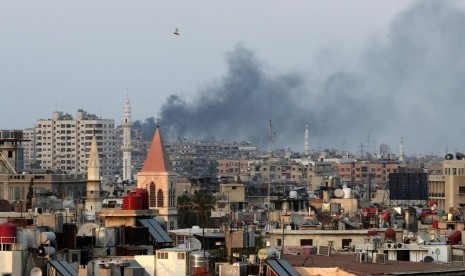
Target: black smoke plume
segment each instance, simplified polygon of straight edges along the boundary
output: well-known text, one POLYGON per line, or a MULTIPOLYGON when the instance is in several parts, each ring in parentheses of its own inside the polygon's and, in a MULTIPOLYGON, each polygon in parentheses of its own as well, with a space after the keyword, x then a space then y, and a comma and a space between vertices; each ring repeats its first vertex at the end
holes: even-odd
MULTIPOLYGON (((168 140, 183 137, 201 139, 248 140, 265 148, 268 140, 268 121, 272 120, 275 133, 275 146, 285 147, 292 146, 293 150, 302 151, 305 125, 309 124, 311 148, 326 147, 339 147, 344 140, 350 150, 356 150, 359 143, 369 134, 380 142, 386 142, 396 150, 403 135, 407 152, 428 153, 441 153, 447 144, 451 147, 464 147, 465 127, 463 121, 465 79, 463 76, 465 69, 465 11, 448 1, 421 1, 398 15, 391 23, 388 35, 367 45, 352 70, 337 70, 317 81, 314 76, 301 73, 277 73, 260 60, 252 51, 243 46, 237 46, 227 56, 228 70, 224 77, 198 92, 195 101, 187 102, 178 95, 171 95, 163 105, 160 113, 163 133, 168 140)), ((332 68, 340 67, 336 63, 332 68)))

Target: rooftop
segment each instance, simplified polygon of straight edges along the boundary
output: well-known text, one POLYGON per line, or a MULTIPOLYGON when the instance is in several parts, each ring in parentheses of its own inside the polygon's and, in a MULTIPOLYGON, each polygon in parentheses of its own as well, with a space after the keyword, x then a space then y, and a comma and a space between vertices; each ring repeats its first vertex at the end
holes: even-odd
POLYGON ((452 275, 465 275, 465 268, 459 263, 430 263, 420 262, 392 261, 388 260, 386 264, 381 264, 369 262, 365 263, 356 262, 356 253, 349 253, 343 254, 337 253, 329 256, 311 255, 285 255, 285 259, 289 261, 293 266, 298 267, 332 268, 338 267, 340 269, 356 275, 399 275, 407 273, 412 274, 425 275, 438 274, 455 271, 457 273, 452 275))

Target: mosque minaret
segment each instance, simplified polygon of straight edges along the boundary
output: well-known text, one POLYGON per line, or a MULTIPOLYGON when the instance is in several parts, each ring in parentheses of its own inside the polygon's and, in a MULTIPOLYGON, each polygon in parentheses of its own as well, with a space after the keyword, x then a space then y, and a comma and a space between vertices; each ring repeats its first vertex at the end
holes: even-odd
POLYGON ((132 168, 131 153, 132 149, 131 142, 131 110, 129 98, 126 98, 125 102, 124 113, 124 119, 122 124, 123 132, 123 143, 122 147, 123 157, 123 180, 127 180, 132 181, 132 175, 131 166, 132 168))

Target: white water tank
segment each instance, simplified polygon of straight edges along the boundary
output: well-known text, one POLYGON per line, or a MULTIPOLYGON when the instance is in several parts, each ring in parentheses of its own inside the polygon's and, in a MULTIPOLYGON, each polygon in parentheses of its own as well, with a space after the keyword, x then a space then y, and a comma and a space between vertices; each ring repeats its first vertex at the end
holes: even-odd
POLYGON ((298 198, 297 197, 297 191, 293 190, 289 192, 289 198, 294 199, 298 198))
POLYGON ((343 198, 348 199, 348 198, 352 198, 351 189, 352 188, 347 188, 345 187, 343 188, 344 196, 343 198))

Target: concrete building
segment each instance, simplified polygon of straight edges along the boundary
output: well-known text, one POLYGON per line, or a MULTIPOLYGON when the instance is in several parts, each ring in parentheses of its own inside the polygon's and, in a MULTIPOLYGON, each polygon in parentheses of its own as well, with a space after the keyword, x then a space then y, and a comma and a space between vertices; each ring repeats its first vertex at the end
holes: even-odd
POLYGON ((22 131, 23 133, 23 140, 22 145, 23 151, 24 169, 27 170, 35 168, 36 161, 35 154, 36 154, 35 145, 36 138, 35 137, 35 129, 33 128, 27 128, 22 131))
POLYGON ((447 159, 443 161, 443 173, 440 175, 429 175, 428 180, 429 199, 435 202, 438 210, 443 210, 448 211, 452 207, 465 207, 465 159, 455 159, 447 160, 447 159))
POLYGON ((114 134, 115 124, 113 119, 102 119, 95 115, 79 109, 75 120, 70 114, 65 114, 62 112, 54 112, 51 119, 42 119, 37 121, 35 129, 35 139, 36 159, 40 167, 45 170, 59 171, 69 173, 86 173, 92 136, 96 135, 97 144, 101 160, 101 173, 104 180, 110 179, 113 175, 115 170, 114 157, 116 151, 114 134))
POLYGON ((224 184, 220 184, 220 191, 216 201, 214 210, 212 210, 211 217, 219 217, 227 215, 232 215, 232 212, 241 211, 247 207, 247 203, 245 195, 245 185, 240 183, 226 183, 228 184, 222 183, 224 184))
POLYGON ((0 130, 0 173, 5 174, 11 173, 15 173, 19 172, 23 170, 23 150, 21 146, 23 139, 23 134, 21 130, 0 130))
POLYGON ((160 134, 160 129, 157 127, 154 137, 142 169, 137 175, 137 187, 140 188, 147 189, 149 193, 149 208, 157 210, 159 213, 159 217, 162 217, 166 221, 168 230, 177 229, 177 196, 176 192, 177 174, 173 171, 160 134))
POLYGON ((405 164, 402 164, 396 161, 377 161, 373 162, 369 161, 355 161, 346 163, 334 164, 335 169, 337 170, 337 173, 340 177, 341 182, 360 183, 368 183, 368 179, 372 184, 381 184, 389 182, 389 174, 397 171, 401 167, 405 167, 405 164))
POLYGON ((67 195, 73 195, 76 197, 84 196, 83 192, 86 184, 85 176, 76 174, 72 175, 68 174, 54 174, 36 173, 32 174, 23 172, 23 147, 22 149, 23 133, 21 130, 0 130, 0 198, 10 201, 21 201, 25 203, 29 185, 33 180, 33 192, 34 196, 39 197, 43 196, 48 193, 49 195, 53 194, 59 197, 63 197, 67 195))

